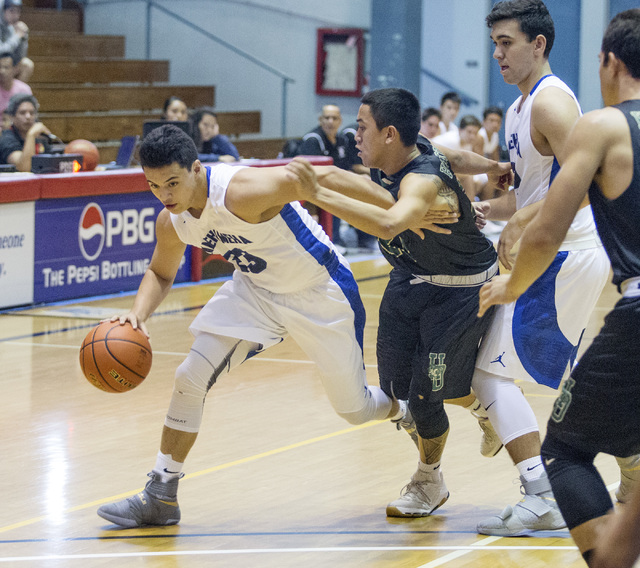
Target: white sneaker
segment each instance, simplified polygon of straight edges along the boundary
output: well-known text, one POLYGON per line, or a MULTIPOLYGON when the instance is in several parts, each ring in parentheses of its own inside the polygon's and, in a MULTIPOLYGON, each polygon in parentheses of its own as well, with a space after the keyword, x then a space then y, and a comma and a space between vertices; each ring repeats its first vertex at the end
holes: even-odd
POLYGON ((523 536, 540 530, 555 530, 565 528, 566 524, 556 502, 546 473, 538 479, 531 481, 526 481, 520 477, 524 494, 523 499, 513 507, 508 506, 499 514, 477 524, 477 532, 481 534, 505 537, 523 536))
POLYGON ((485 457, 494 457, 502 449, 503 444, 493 426, 485 411, 481 407, 481 411, 471 411, 471 413, 477 420, 482 433, 480 448, 481 455, 485 457))
POLYGON ((632 488, 633 488, 640 478, 640 455, 636 455, 625 458, 615 458, 620 468, 620 483, 615 493, 616 500, 621 503, 625 503, 629 500, 632 488))
POLYGON ((438 508, 446 502, 449 497, 449 493, 445 484, 440 470, 430 473, 426 473, 419 470, 412 476, 411 481, 404 487, 399 498, 389 504, 386 509, 386 515, 390 517, 423 517, 431 515, 438 508))

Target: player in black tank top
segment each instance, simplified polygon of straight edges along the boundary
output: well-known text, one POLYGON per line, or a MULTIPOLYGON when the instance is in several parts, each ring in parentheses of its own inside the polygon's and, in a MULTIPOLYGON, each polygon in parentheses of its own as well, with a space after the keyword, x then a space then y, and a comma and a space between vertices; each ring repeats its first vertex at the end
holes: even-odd
MULTIPOLYGON (((300 197, 342 218, 354 226, 378 237, 385 256, 393 267, 380 307, 377 350, 380 385, 389 396, 408 401, 409 410, 415 420, 416 440, 420 453, 419 467, 401 498, 389 504, 387 514, 391 516, 428 516, 448 499, 448 493, 439 466, 449 428, 443 400, 470 396, 470 385, 479 343, 490 321, 490 317, 476 318, 479 286, 497 273, 497 255, 492 245, 476 227, 471 204, 453 175, 447 158, 434 150, 429 143, 417 145, 421 108, 414 95, 401 89, 381 89, 364 95, 358 116, 359 129, 356 138, 364 166, 379 169, 371 176, 378 184, 333 168, 314 168, 298 157, 288 167, 301 184, 300 197), (423 225, 425 215, 431 222, 439 220, 438 212, 456 214, 458 221, 425 232, 423 239, 411 230, 423 225)), ((498 164, 474 154, 472 160, 486 168, 462 173, 480 173, 498 164)))
POLYGON ((605 319, 605 324, 565 383, 552 411, 542 449, 542 455, 557 502, 575 541, 589 566, 632 566, 640 551, 640 386, 640 353, 636 342, 640 323, 640 109, 640 9, 631 9, 616 15, 606 30, 600 55, 600 78, 603 98, 608 107, 585 114, 576 124, 567 143, 565 161, 550 189, 543 208, 524 233, 513 272, 482 288, 480 313, 489 306, 513 301, 541 274, 551 261, 584 197, 588 194, 600 237, 612 263, 613 281, 623 295, 605 319), (592 462, 599 452, 615 455, 621 469, 621 483, 616 493, 617 499, 626 504, 619 513, 610 516, 613 505, 605 484, 592 462))

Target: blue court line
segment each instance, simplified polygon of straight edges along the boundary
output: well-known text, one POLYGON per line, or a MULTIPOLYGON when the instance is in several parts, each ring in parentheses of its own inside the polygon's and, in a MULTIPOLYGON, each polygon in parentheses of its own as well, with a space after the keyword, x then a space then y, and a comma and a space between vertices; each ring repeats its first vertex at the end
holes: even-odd
MULTIPOLYGON (((359 535, 363 536, 370 535, 439 535, 470 534, 480 536, 475 530, 461 530, 457 531, 437 530, 407 530, 387 531, 383 530, 361 531, 297 531, 263 532, 205 533, 183 534, 147 534, 83 537, 74 537, 54 539, 22 539, 0 540, 0 544, 45 543, 91 541, 128 540, 162 538, 173 539, 191 538, 240 537, 281 536, 338 536, 359 535)), ((569 531, 539 531, 532 535, 516 538, 571 538, 569 531)), ((113 531, 122 531, 123 529, 114 528, 113 531)))

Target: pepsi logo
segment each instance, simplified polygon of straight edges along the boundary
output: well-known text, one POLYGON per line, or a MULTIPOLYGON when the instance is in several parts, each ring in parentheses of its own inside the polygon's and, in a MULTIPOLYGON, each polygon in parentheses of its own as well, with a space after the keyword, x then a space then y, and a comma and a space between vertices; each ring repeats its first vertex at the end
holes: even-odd
POLYGON ((78 230, 78 239, 81 252, 84 258, 88 261, 93 261, 99 256, 104 246, 106 234, 105 223, 105 218, 102 209, 98 204, 91 202, 86 205, 81 215, 78 230))

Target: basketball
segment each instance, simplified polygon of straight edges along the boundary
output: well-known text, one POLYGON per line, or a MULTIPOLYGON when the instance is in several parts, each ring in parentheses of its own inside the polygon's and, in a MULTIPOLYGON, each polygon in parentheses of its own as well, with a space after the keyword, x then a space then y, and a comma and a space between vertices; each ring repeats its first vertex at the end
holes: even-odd
POLYGON ((100 158, 99 151, 95 144, 85 139, 77 139, 68 143, 65 148, 64 153, 69 154, 81 154, 83 157, 83 162, 82 171, 93 171, 99 163, 100 158))
POLYGON ((102 322, 91 330, 84 339, 80 349, 80 365, 84 375, 93 386, 106 392, 115 393, 127 392, 138 386, 149 373, 152 362, 152 352, 148 337, 139 329, 134 329, 128 322, 121 326, 118 320, 114 322, 102 322))

